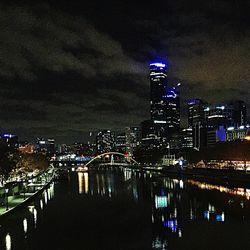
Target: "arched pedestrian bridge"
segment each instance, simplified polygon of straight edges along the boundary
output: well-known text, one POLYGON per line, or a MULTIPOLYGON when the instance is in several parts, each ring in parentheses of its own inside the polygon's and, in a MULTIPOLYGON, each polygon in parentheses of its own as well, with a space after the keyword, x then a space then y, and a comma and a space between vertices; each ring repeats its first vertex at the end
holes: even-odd
POLYGON ((89 161, 82 167, 82 166, 77 169, 79 171, 89 168, 91 163, 92 163, 99 160, 98 166, 124 166, 139 165, 139 163, 130 156, 127 156, 129 155, 118 152, 106 152, 101 154, 100 154, 95 157, 89 161), (121 162, 121 157, 124 160, 122 161, 121 162), (119 156, 120 157, 115 157, 115 156, 119 156), (104 158, 104 162, 103 160, 104 158))

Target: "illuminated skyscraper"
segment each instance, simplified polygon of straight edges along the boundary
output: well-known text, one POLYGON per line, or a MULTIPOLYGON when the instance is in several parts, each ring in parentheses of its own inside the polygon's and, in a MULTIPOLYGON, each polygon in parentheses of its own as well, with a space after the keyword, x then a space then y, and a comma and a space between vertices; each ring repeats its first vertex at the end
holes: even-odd
POLYGON ((151 120, 154 125, 156 135, 162 138, 170 138, 171 134, 179 129, 180 123, 180 109, 179 92, 176 87, 170 88, 167 82, 167 71, 166 64, 162 63, 150 63, 150 82, 151 102, 150 100, 151 108, 150 110, 151 114, 151 120))
POLYGON ((168 137, 172 135, 174 133, 179 131, 180 125, 180 101, 179 88, 180 84, 179 84, 175 87, 165 89, 165 94, 163 97, 165 101, 166 105, 165 109, 166 115, 166 126, 168 137))
POLYGON ((114 147, 114 141, 115 143, 114 137, 114 133, 109 130, 103 130, 99 131, 96 137, 96 143, 97 153, 99 154, 107 152, 112 151, 114 147))
POLYGON ((208 105, 208 103, 200 99, 196 98, 195 99, 189 100, 188 103, 188 128, 192 128, 193 146, 194 148, 198 150, 203 147, 206 147, 207 143, 207 131, 206 116, 205 116, 208 105))
POLYGON ((151 120, 153 120, 155 124, 166 124, 166 112, 165 114, 166 101, 167 100, 162 97, 165 95, 165 90, 167 86, 167 73, 166 64, 160 63, 154 63, 150 64, 150 76, 151 104, 151 120))

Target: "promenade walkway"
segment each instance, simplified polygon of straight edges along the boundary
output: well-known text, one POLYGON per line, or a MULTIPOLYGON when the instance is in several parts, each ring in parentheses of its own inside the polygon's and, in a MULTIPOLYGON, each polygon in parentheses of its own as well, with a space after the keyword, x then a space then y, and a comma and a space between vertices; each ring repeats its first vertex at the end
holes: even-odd
POLYGON ((19 182, 7 183, 4 188, 3 186, 0 190, 0 217, 12 211, 16 208, 21 205, 47 186, 53 179, 54 177, 54 170, 53 168, 49 168, 48 170, 30 179, 28 179, 24 182, 19 182))

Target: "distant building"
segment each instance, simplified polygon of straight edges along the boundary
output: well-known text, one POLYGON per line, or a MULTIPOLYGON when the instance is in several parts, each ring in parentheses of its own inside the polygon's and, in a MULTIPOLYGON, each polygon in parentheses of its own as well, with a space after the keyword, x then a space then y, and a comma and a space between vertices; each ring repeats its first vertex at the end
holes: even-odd
POLYGON ((132 156, 137 146, 139 146, 140 143, 141 133, 140 127, 126 127, 125 133, 126 137, 126 152, 130 155, 128 156, 132 156))
POLYGON ((109 130, 102 130, 100 131, 99 131, 96 137, 96 146, 97 154, 99 154, 111 151, 114 149, 115 143, 114 133, 109 130))
POLYGON ((28 142, 19 142, 18 151, 22 153, 34 153, 34 145, 28 142))
POLYGON ((210 147, 214 146, 217 142, 225 142, 226 140, 226 128, 225 130, 224 126, 220 126, 219 128, 212 129, 208 131, 207 132, 207 146, 210 147))
POLYGON ((95 152, 95 144, 87 143, 75 143, 71 145, 70 146, 70 153, 75 154, 77 156, 93 156, 95 152))
POLYGON ((198 150, 207 146, 207 127, 206 120, 205 111, 208 105, 207 102, 197 98, 193 99, 188 101, 188 127, 192 129, 193 147, 194 148, 198 150))
POLYGON ((52 138, 47 139, 43 138, 37 138, 36 143, 36 151, 39 152, 40 152, 51 155, 55 154, 56 150, 55 140, 52 138))
POLYGON ((155 63, 151 63, 150 66, 150 103, 151 107, 150 109, 151 117, 151 121, 154 123, 155 131, 154 131, 157 136, 164 137, 166 136, 166 103, 167 99, 163 97, 166 95, 165 91, 167 87, 167 71, 166 64, 157 62, 155 63))
POLYGON ((193 148, 193 132, 192 128, 185 128, 181 130, 181 147, 184 148, 193 148))
POLYGON ((241 126, 238 128, 231 127, 227 128, 226 133, 226 140, 229 141, 240 140, 244 140, 247 135, 248 135, 249 129, 250 128, 243 126, 241 126))
POLYGON ((65 144, 59 144, 61 145, 57 145, 57 150, 59 154, 65 154, 69 153, 69 146, 65 144))
POLYGON ((159 124, 165 124, 166 122, 165 105, 165 101, 163 97, 165 94, 165 90, 167 86, 167 71, 166 64, 162 63, 154 63, 150 64, 150 88, 151 98, 150 102, 151 106, 151 120, 159 122, 159 124))
POLYGON ((165 101, 166 123, 166 138, 170 139, 173 134, 179 132, 180 126, 180 97, 179 88, 180 84, 178 84, 178 86, 170 88, 165 89, 165 94, 163 97, 165 101))
POLYGON ((166 64, 157 62, 150 64, 150 101, 151 109, 150 107, 151 116, 151 120, 153 124, 154 128, 154 134, 159 137, 163 138, 167 138, 169 140, 171 136, 179 130, 180 126, 180 102, 178 86, 179 88, 180 84, 175 87, 168 86, 167 79, 167 69, 166 64))
POLYGON ((124 153, 126 152, 126 134, 124 133, 120 133, 116 135, 115 144, 115 150, 119 152, 124 153))
POLYGON ((55 139, 51 138, 50 137, 47 141, 47 153, 51 155, 55 154, 56 152, 55 139))
POLYGON ((234 110, 233 106, 229 105, 217 105, 215 106, 210 106, 205 109, 205 115, 208 129, 215 129, 221 126, 225 126, 223 127, 226 128, 228 127, 233 126, 234 122, 233 118, 234 110))
POLYGON ((3 133, 5 134, 0 134, 0 142, 1 142, 7 145, 8 147, 15 148, 17 149, 18 147, 18 136, 13 134, 3 133))
POLYGON ((199 123, 203 125, 206 123, 205 115, 205 111, 204 111, 207 107, 208 106, 207 102, 204 101, 200 99, 196 98, 195 99, 189 100, 188 103, 188 127, 192 128, 194 125, 199 123))
POLYGON ((162 148, 163 144, 162 142, 162 138, 159 137, 154 134, 151 134, 144 138, 142 138, 141 143, 141 147, 146 150, 154 149, 158 149, 162 148))
POLYGON ((246 126, 247 124, 247 110, 245 102, 240 100, 237 100, 230 104, 233 105, 233 115, 234 127, 236 127, 238 128, 242 126, 246 126))
POLYGON ((140 123, 142 124, 140 124, 141 130, 141 138, 147 138, 149 135, 156 134, 155 128, 154 126, 154 122, 151 120, 146 120, 140 123))

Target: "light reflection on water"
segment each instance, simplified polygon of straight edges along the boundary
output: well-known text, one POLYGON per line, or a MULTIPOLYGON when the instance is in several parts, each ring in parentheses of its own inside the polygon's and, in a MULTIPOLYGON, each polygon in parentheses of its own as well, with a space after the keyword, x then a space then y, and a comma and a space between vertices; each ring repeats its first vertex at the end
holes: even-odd
POLYGON ((193 185, 197 186, 201 189, 212 190, 219 190, 217 191, 223 192, 234 195, 241 196, 245 197, 246 199, 250 200, 250 189, 238 188, 230 188, 220 185, 216 185, 203 182, 192 180, 188 180, 188 184, 189 183, 193 185))
MULTIPOLYGON (((237 199, 240 197, 248 197, 241 195, 247 193, 249 189, 232 188, 204 183, 190 180, 178 179, 156 176, 149 172, 140 172, 133 170, 123 169, 114 171, 109 170, 100 172, 72 173, 70 180, 63 183, 55 184, 51 185, 46 191, 31 204, 26 209, 23 213, 23 217, 17 223, 21 224, 23 237, 27 242, 32 241, 36 230, 41 230, 51 225, 45 223, 41 226, 41 216, 46 219, 47 211, 52 211, 49 205, 52 200, 59 202, 55 208, 55 211, 59 211, 58 209, 61 205, 59 196, 65 197, 67 193, 71 194, 68 199, 72 196, 78 202, 85 200, 86 204, 91 201, 90 197, 97 199, 103 199, 112 202, 107 204, 115 204, 125 197, 127 197, 127 205, 133 203, 135 207, 141 207, 140 213, 144 213, 148 208, 150 213, 148 214, 149 222, 147 225, 151 230, 151 234, 152 238, 150 247, 142 249, 178 249, 173 247, 173 242, 186 242, 188 235, 192 232, 194 223, 198 222, 197 227, 200 225, 205 228, 209 225, 215 229, 220 225, 226 226, 226 223, 235 220, 234 214, 237 213, 237 222, 240 226, 241 221, 238 217, 242 217, 250 219, 249 210, 249 204, 248 200, 243 201, 237 199), (59 185, 60 189, 54 189, 59 185), (231 202, 236 206, 230 206, 231 202), (72 186, 67 187, 71 182, 72 186), (237 210, 239 206, 242 210, 237 210)), ((7 224, 3 225, 5 234, 5 250, 15 249, 16 238, 20 238, 18 229, 14 230, 7 224)), ((69 207, 75 213, 74 209, 77 209, 77 203, 73 205, 72 200, 70 200, 70 206, 65 209, 65 213, 55 214, 59 221, 66 218, 60 218, 60 216, 70 216, 69 207)), ((93 224, 95 225, 100 221, 95 221, 95 217, 100 219, 101 213, 106 209, 104 205, 99 211, 98 216, 90 213, 86 216, 93 217, 93 224)), ((117 213, 115 205, 107 209, 115 209, 108 214, 117 213)), ((126 203, 124 203, 121 211, 126 211, 126 203)), ((84 216, 84 207, 80 210, 84 216)), ((88 246, 88 238, 85 238, 85 242, 88 246)), ((122 212, 119 217, 126 216, 122 212)), ((62 245, 60 249, 67 249, 62 245)), ((187 247, 179 249, 192 249, 187 247)), ((76 221, 71 221, 73 226, 76 221)), ((52 249, 48 245, 46 249, 52 249)), ((143 237, 148 238, 149 234, 143 237)), ((80 221, 82 217, 77 217, 80 221)), ((66 228, 61 228, 61 230, 66 230, 66 228)), ((124 230, 123 234, 128 233, 124 230)), ((197 234, 195 237, 200 238, 197 234)), ((53 220, 52 216, 49 220, 53 220)))
POLYGON ((8 233, 5 238, 6 250, 11 250, 11 236, 8 234, 10 233, 8 233))

